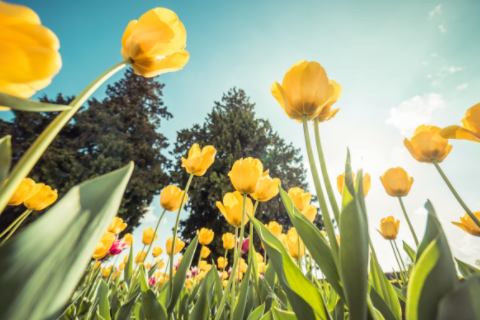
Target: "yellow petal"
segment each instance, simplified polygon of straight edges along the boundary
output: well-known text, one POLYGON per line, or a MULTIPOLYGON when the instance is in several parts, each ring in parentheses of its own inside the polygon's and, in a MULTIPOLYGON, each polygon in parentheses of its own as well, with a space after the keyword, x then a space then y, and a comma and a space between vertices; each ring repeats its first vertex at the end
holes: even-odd
POLYGON ((459 126, 450 126, 441 130, 440 133, 441 136, 446 139, 454 139, 467 140, 471 141, 478 142, 480 143, 480 133, 477 133, 464 128, 459 126))

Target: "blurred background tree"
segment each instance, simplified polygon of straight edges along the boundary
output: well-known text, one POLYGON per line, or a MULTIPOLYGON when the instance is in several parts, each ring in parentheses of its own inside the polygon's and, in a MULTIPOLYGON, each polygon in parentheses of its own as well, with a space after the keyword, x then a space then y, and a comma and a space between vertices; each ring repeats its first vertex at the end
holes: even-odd
MULTIPOLYGON (((170 180, 168 173, 171 163, 164 154, 168 145, 166 137, 159 132, 162 119, 167 120, 172 117, 162 99, 162 90, 165 86, 154 79, 137 76, 129 68, 121 80, 107 87, 105 99, 100 100, 92 99, 88 100, 88 108, 83 108, 64 128, 52 143, 28 176, 37 182, 42 182, 58 190, 59 200, 71 187, 88 179, 96 177, 122 167, 132 160, 136 164, 118 215, 129 224, 125 232, 131 232, 145 212, 154 197, 170 180)), ((13 166, 17 162, 27 149, 58 113, 46 113, 14 112, 15 116, 11 122, 0 120, 0 136, 12 135, 13 166)), ((8 207, 0 217, 0 230, 4 229, 26 208, 22 206, 8 207)), ((54 100, 44 96, 40 101, 67 105, 74 97, 65 97, 60 94, 54 100)), ((35 212, 22 224, 21 228, 26 226, 43 212, 35 212)))
MULTIPOLYGON (((198 143, 202 149, 206 145, 213 145, 217 151, 216 160, 203 177, 194 177, 189 192, 189 197, 186 207, 190 214, 187 219, 180 222, 180 237, 188 243, 195 237, 197 230, 203 227, 211 229, 215 232, 215 238, 209 246, 212 252, 208 259, 216 259, 224 254, 221 237, 226 232, 234 233, 234 228, 229 225, 216 206, 216 201, 222 201, 225 193, 235 191, 228 176, 234 162, 241 158, 252 157, 260 159, 264 166, 264 170, 270 169, 270 176, 280 178, 282 187, 287 190, 292 187, 308 188, 305 169, 303 165, 300 149, 288 144, 274 132, 268 120, 255 117, 254 105, 244 91, 240 89, 233 88, 228 93, 224 94, 220 102, 215 102, 212 112, 208 114, 203 125, 195 124, 190 128, 179 131, 171 154, 176 158, 171 175, 172 183, 184 188, 189 176, 181 166, 181 157, 186 157, 189 149, 194 143, 198 143)), ((291 223, 279 196, 269 201, 260 203, 255 216, 264 223, 276 221, 282 225, 285 232, 291 227, 291 223)), ((323 222, 319 214, 315 221, 319 228, 323 228, 323 222)), ((260 243, 259 238, 255 237, 255 243, 256 251, 260 250, 260 243)), ((198 255, 193 261, 197 261, 198 255)))

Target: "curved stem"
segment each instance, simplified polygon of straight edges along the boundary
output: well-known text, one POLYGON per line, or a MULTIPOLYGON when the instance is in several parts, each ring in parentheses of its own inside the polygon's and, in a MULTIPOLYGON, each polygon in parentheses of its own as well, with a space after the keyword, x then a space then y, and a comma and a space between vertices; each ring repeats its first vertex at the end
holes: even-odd
POLYGON ((405 272, 400 263, 395 249, 392 243, 392 240, 390 240, 390 242, 392 249, 394 253, 395 258, 399 267, 401 277, 404 283, 406 282, 406 279, 405 272))
POLYGON ((391 241, 394 245, 398 255, 400 261, 403 267, 405 274, 407 282, 409 278, 408 272, 408 269, 405 265, 402 257, 395 240, 391 240, 391 241))
POLYGON ((318 117, 314 117, 314 125, 315 137, 318 155, 323 178, 325 186, 334 215, 338 225, 340 217, 340 213, 331 184, 328 173, 324 156, 323 149, 321 144, 319 128, 319 122, 318 117))
POLYGON ((166 209, 164 209, 164 210, 160 217, 158 221, 155 229, 154 232, 151 243, 150 244, 146 253, 146 259, 147 259, 151 249, 155 240, 156 234, 157 236, 157 231, 161 222, 162 219, 166 211, 166 209))
POLYGON ((173 234, 172 244, 169 264, 170 262, 169 274, 170 278, 170 283, 169 287, 170 289, 169 294, 170 292, 170 298, 173 293, 173 261, 175 252, 174 251, 177 234, 178 226, 181 212, 184 205, 187 193, 194 175, 190 173, 190 176, 188 180, 184 191, 179 209, 177 214, 176 221, 173 234))
POLYGON ((223 280, 223 275, 225 271, 227 258, 228 249, 226 249, 225 252, 224 257, 224 261, 222 273, 222 278, 223 280))
POLYGON ((318 199, 319 199, 321 212, 324 219, 325 225, 329 239, 331 239, 330 244, 333 254, 334 260, 338 267, 339 264, 339 256, 338 258, 339 250, 338 244, 336 241, 336 237, 333 225, 326 203, 318 173, 315 162, 312 149, 311 144, 308 128, 307 115, 302 115, 303 122, 304 134, 308 157, 316 191, 318 199))
POLYGON ((0 244, 1 245, 3 245, 14 233, 17 229, 19 227, 32 211, 33 210, 26 210, 27 214, 22 214, 23 216, 19 221, 13 228, 11 231, 4 239, 0 244))
POLYGON ((418 249, 419 245, 419 242, 415 232, 411 223, 408 215, 405 208, 402 200, 400 196, 398 196, 399 201, 405 217, 409 226, 411 232, 414 238, 415 243, 418 249))
POLYGON ((114 74, 132 62, 131 57, 115 65, 106 71, 97 78, 88 86, 69 104, 72 108, 64 111, 60 113, 38 137, 18 162, 10 174, 7 181, 0 190, 0 215, 13 194, 22 180, 27 176, 44 152, 60 131, 68 122, 75 113, 79 110, 81 106, 93 93, 96 89, 114 74))
POLYGON ((445 182, 450 189, 453 194, 462 207, 466 212, 479 228, 480 228, 480 222, 479 220, 466 205, 457 192, 446 176, 442 169, 440 167, 438 163, 435 159, 432 159, 432 162, 435 166, 445 182))
POLYGON ((15 219, 15 221, 11 224, 0 234, 0 238, 4 236, 10 229, 19 223, 19 221, 23 221, 24 217, 29 215, 33 210, 27 209, 21 215, 15 219))

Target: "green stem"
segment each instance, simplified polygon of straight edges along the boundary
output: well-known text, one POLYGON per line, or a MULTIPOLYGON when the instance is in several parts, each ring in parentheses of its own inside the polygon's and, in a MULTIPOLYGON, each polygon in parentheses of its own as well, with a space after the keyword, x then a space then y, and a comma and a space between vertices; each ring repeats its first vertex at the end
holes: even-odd
POLYGON ((340 214, 339 210, 332 187, 329 177, 327 169, 324 155, 323 150, 321 143, 319 128, 319 122, 318 117, 314 117, 314 125, 315 137, 318 155, 323 178, 330 203, 333 213, 338 225, 339 224, 340 214))
POLYGON ((480 228, 480 222, 479 220, 472 212, 467 206, 456 191, 455 189, 448 179, 443 171, 440 167, 438 163, 435 159, 432 159, 432 162, 435 166, 445 182, 457 200, 466 212, 479 228, 480 228))
POLYGON ((402 265, 406 276, 406 277, 407 282, 409 278, 408 271, 408 270, 405 265, 402 257, 399 250, 395 240, 391 240, 393 243, 398 254, 399 259, 402 265))
POLYGON ((310 166, 318 199, 319 199, 321 212, 324 219, 325 225, 329 239, 331 239, 330 244, 333 254, 334 259, 337 266, 339 265, 339 256, 338 258, 339 250, 338 244, 336 241, 336 237, 333 225, 327 206, 316 166, 313 154, 309 133, 308 128, 307 115, 302 115, 305 140, 310 166))
POLYGON ((225 271, 227 258, 228 249, 225 250, 224 261, 222 273, 222 280, 224 280, 226 279, 223 279, 223 275, 225 271))
POLYGON ((392 240, 390 240, 390 243, 395 256, 395 258, 399 267, 400 272, 401 276, 402 279, 404 283, 406 282, 406 278, 404 270, 401 265, 398 258, 397 254, 394 247, 392 243, 392 240))
POLYGON ((386 286, 383 275, 380 274, 382 271, 372 242, 370 236, 369 237, 369 241, 370 247, 377 272, 377 276, 381 286, 383 297, 388 306, 390 307, 390 303, 388 297, 386 286))
MULTIPOLYGON (((230 319, 234 318, 233 317, 234 312, 234 308, 236 289, 236 284, 237 280, 235 279, 236 273, 236 267, 234 272, 234 270, 232 270, 231 277, 233 277, 232 291, 231 294, 231 302, 230 319)), ((236 256, 237 258, 237 252, 240 251, 238 247, 241 244, 237 245, 236 243, 234 251, 234 260, 236 256)), ((235 230, 235 238, 237 242, 238 236, 238 227, 236 227, 235 230)), ((227 286, 228 288, 228 283, 227 286)))
POLYGON ((402 200, 400 196, 398 196, 399 201, 405 217, 406 219, 411 232, 414 238, 415 243, 417 248, 419 247, 419 242, 413 227, 411 223, 408 215, 405 208, 402 200))
POLYGON ((188 180, 184 191, 179 209, 177 214, 176 221, 173 234, 172 244, 170 256, 170 263, 169 272, 170 282, 169 289, 170 299, 171 301, 171 296, 173 293, 173 267, 174 251, 177 234, 178 226, 181 212, 184 205, 187 193, 194 175, 190 173, 190 176, 188 180))
MULTIPOLYGON (((197 264, 197 273, 201 272, 200 271, 200 264, 202 257, 201 255, 203 250, 204 245, 202 245, 201 248, 197 264)), ((198 274, 195 274, 194 279, 194 285, 196 285, 197 275, 198 274)))
MULTIPOLYGON (((152 240, 148 248, 146 255, 146 259, 147 259, 151 249, 153 245, 154 240, 155 242, 155 237, 160 224, 163 217, 166 211, 166 209, 164 209, 164 210, 160 217, 158 221, 153 235, 152 240)), ((153 260, 152 263, 153 265, 153 260)))
POLYGON ((23 221, 24 217, 29 215, 33 210, 27 209, 18 217, 17 217, 15 221, 11 224, 0 234, 0 238, 4 236, 12 227, 16 226, 19 221, 23 221))
MULTIPOLYGON (((253 241, 253 224, 250 220, 249 225, 249 244, 252 244, 253 249, 254 248, 253 241)), ((258 199, 255 203, 253 210, 253 215, 254 217, 259 203, 258 199)), ((248 263, 251 263, 252 255, 253 257, 253 252, 249 252, 252 250, 249 250, 248 261, 248 263)), ((255 257, 256 259, 256 256, 255 257)))
MULTIPOLYGON (((215 320, 219 320, 221 318, 223 309, 225 305, 227 296, 228 296, 229 290, 232 285, 233 280, 235 279, 235 275, 238 262, 239 255, 238 253, 242 250, 237 250, 235 254, 233 266, 232 270, 232 274, 231 274, 223 296, 221 301, 217 310, 217 314, 215 318, 215 320)), ((242 216, 240 236, 239 240, 243 240, 244 230, 244 225, 246 206, 246 202, 247 196, 248 195, 244 194, 242 216)), ((233 305, 231 305, 231 311, 233 314, 233 305)))
POLYGON ((31 209, 28 213, 23 216, 20 221, 16 224, 8 235, 6 235, 6 236, 0 244, 0 246, 4 244, 15 232, 19 226, 23 223, 24 220, 28 217, 29 213, 33 211, 31 209))
POLYGON ((12 196, 21 182, 29 173, 35 165, 50 144, 61 130, 69 121, 96 89, 114 74, 134 61, 129 58, 115 65, 106 71, 97 78, 88 86, 69 104, 72 108, 64 111, 58 115, 40 135, 25 153, 13 169, 6 182, 0 190, 0 214, 4 210, 12 196))

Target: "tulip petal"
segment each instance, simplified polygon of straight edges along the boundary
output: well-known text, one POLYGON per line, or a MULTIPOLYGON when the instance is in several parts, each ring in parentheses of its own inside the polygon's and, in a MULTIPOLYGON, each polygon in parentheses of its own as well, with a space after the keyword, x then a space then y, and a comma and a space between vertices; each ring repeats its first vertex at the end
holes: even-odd
POLYGON ((0 1, 0 14, 15 18, 24 22, 35 24, 40 24, 41 22, 39 17, 34 11, 27 7, 20 5, 13 4, 0 1))
POLYGON ((271 91, 272 95, 273 95, 284 111, 289 117, 291 119, 301 119, 302 115, 302 114, 298 112, 295 108, 292 108, 292 106, 289 101, 288 97, 285 91, 281 85, 277 82, 272 83, 271 91))
POLYGON ((443 138, 448 139, 452 139, 467 140, 476 142, 480 143, 480 133, 477 133, 459 126, 453 125, 455 126, 450 126, 445 128, 440 131, 440 134, 443 138))
POLYGON ((150 56, 142 58, 133 58, 134 62, 132 66, 136 74, 141 75, 145 77, 154 77, 164 73, 177 71, 183 68, 189 59, 189 54, 186 50, 181 50, 176 52, 171 55, 163 57, 164 56, 150 56))

